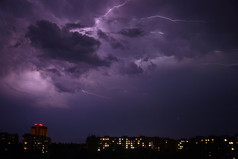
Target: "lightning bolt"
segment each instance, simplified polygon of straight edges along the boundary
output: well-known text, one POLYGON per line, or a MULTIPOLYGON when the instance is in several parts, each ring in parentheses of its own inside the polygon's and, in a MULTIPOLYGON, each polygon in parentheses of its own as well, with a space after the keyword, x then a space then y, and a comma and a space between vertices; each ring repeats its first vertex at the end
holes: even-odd
POLYGON ((145 17, 140 19, 140 21, 142 21, 154 19, 158 18, 167 20, 172 22, 176 22, 191 23, 207 23, 205 21, 201 20, 188 20, 178 19, 174 19, 167 17, 159 15, 152 15, 154 16, 145 17))
POLYGON ((95 25, 99 24, 102 20, 112 12, 113 12, 113 10, 120 8, 127 4, 130 0, 127 0, 121 4, 114 6, 111 8, 103 15, 101 17, 95 18, 95 25))
POLYGON ((109 98, 104 96, 103 96, 93 93, 89 92, 85 90, 81 89, 81 92, 88 95, 92 95, 100 98, 109 98))
POLYGON ((101 18, 103 18, 110 14, 113 10, 120 8, 127 4, 130 0, 126 0, 124 3, 114 6, 107 11, 101 18))
MULTIPOLYGON (((106 16, 107 17, 112 11, 113 13, 113 10, 118 9, 122 7, 127 4, 130 0, 127 0, 122 3, 118 5, 116 5, 112 7, 103 15, 94 19, 95 21, 95 22, 94 26, 90 27, 81 28, 79 29, 72 29, 69 31, 76 32, 77 32, 83 35, 87 34, 88 31, 94 32, 95 33, 98 28, 102 28, 100 26, 100 22, 104 20, 106 16)), ((94 37, 96 35, 88 35, 86 36, 90 36, 94 37)))

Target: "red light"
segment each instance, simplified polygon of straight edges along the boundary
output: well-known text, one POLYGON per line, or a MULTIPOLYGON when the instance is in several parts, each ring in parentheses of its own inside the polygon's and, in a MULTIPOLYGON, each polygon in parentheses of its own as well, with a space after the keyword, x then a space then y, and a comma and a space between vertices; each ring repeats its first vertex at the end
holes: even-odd
POLYGON ((33 125, 37 126, 39 124, 36 123, 33 125))
POLYGON ((39 124, 39 126, 43 126, 43 124, 39 124))

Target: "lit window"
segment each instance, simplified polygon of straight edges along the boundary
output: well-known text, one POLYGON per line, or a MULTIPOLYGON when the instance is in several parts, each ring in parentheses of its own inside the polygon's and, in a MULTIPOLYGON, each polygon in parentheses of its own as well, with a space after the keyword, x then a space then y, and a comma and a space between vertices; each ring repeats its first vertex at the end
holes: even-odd
POLYGON ((27 144, 27 142, 24 142, 24 144, 27 144))
POLYGON ((232 143, 234 142, 229 142, 230 145, 234 144, 232 143))

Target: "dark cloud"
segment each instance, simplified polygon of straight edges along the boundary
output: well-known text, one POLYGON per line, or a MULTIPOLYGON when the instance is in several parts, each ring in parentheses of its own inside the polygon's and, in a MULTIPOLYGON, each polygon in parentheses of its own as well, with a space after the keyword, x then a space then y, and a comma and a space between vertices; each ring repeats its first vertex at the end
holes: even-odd
POLYGON ((72 29, 76 29, 85 27, 85 25, 83 25, 80 23, 69 23, 65 24, 65 29, 69 30, 72 29))
POLYGON ((57 91, 61 93, 65 93, 63 92, 70 93, 75 93, 77 91, 76 87, 72 87, 72 85, 70 85, 63 83, 58 82, 54 83, 54 84, 56 88, 56 92, 57 91))
POLYGON ((57 76, 61 76, 61 74, 57 69, 53 68, 52 69, 48 69, 45 71, 50 72, 57 75, 57 76))
POLYGON ((123 42, 119 42, 115 40, 112 40, 110 43, 111 47, 114 49, 119 49, 123 50, 127 48, 121 43, 123 42))
POLYGON ((109 66, 111 62, 111 58, 107 58, 103 59, 99 58, 95 53, 100 46, 100 42, 94 38, 86 36, 87 35, 82 35, 76 32, 71 33, 71 32, 65 30, 61 30, 56 24, 45 20, 41 20, 36 23, 36 25, 29 25, 26 35, 31 41, 31 45, 39 49, 43 52, 42 57, 52 59, 56 59, 75 63, 79 62, 83 62, 95 66, 109 66))
POLYGON ((97 32, 98 37, 110 43, 110 46, 114 49, 120 49, 124 50, 125 48, 125 46, 121 43, 123 42, 120 42, 114 38, 107 34, 101 30, 99 29, 97 32))
POLYGON ((111 40, 110 39, 110 38, 106 33, 99 29, 97 32, 98 37, 107 41, 111 40))
POLYGON ((70 67, 66 69, 65 68, 65 72, 72 76, 77 76, 82 74, 88 71, 90 68, 89 66, 77 66, 79 65, 71 67, 70 67))
POLYGON ((122 67, 119 71, 122 75, 132 75, 139 74, 143 73, 143 69, 135 64, 136 63, 132 62, 127 65, 122 67))
POLYGON ((125 36, 131 37, 132 38, 139 37, 144 35, 144 32, 139 28, 131 28, 127 29, 122 29, 119 33, 125 36))

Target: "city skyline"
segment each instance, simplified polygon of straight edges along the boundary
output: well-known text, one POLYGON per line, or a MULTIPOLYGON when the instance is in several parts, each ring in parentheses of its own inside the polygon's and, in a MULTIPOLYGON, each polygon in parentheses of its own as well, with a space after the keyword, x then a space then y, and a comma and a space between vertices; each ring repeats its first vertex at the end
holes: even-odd
POLYGON ((161 158, 222 158, 220 159, 230 158, 234 159, 237 158, 238 142, 238 136, 198 136, 187 139, 184 138, 180 139, 163 138, 159 137, 137 136, 130 137, 126 136, 117 137, 107 136, 102 137, 96 136, 88 136, 85 142, 80 144, 72 143, 58 143, 52 142, 50 138, 47 135, 47 127, 40 124, 34 124, 31 128, 30 133, 23 134, 21 142, 18 141, 19 137, 18 134, 0 133, 0 153, 1 157, 13 158, 17 157, 32 158, 38 157, 57 158, 74 157, 79 156, 99 158, 103 157, 103 158, 111 156, 110 158, 118 157, 123 158, 129 155, 132 158, 142 158, 146 157, 161 158))
MULTIPOLYGON (((123 138, 146 138, 157 138, 173 140, 192 140, 198 138, 204 139, 204 143, 205 142, 205 138, 225 138, 223 139, 230 138, 234 138, 238 139, 238 133, 231 135, 224 134, 222 135, 217 135, 213 134, 207 135, 206 136, 198 134, 195 136, 184 136, 175 138, 168 136, 160 136, 156 135, 148 136, 142 134, 140 135, 135 136, 131 135, 128 135, 124 133, 123 135, 111 136, 113 135, 102 135, 90 134, 84 138, 80 137, 79 138, 74 140, 75 141, 51 141, 52 143, 56 143, 61 144, 59 143, 70 144, 68 143, 75 144, 83 144, 88 141, 87 140, 88 138, 95 137, 101 140, 103 139, 101 138, 118 138, 116 139, 123 138), (83 139, 84 140, 79 140, 79 139, 83 139)), ((40 136, 45 137, 50 139, 52 137, 54 138, 54 136, 50 136, 48 138, 48 127, 46 126, 42 123, 34 123, 34 124, 28 132, 27 131, 20 135, 25 135, 40 136)), ((17 137, 19 134, 16 132, 12 133, 14 132, 8 133, 10 132, 2 131, 4 132, 0 132, 2 134, 16 135, 17 137)), ((19 137, 18 141, 24 143, 19 137)), ((56 134, 51 134, 54 135, 56 134)))
POLYGON ((41 123, 48 126, 48 135, 54 142, 71 142, 82 143, 89 135, 104 136, 155 136, 175 138, 187 138, 195 136, 224 135, 232 136, 238 133, 237 121, 238 100, 238 2, 234 0, 212 0, 208 1, 202 0, 182 0, 178 1, 168 0, 97 0, 58 0, 52 1, 42 0, 38 1, 26 0, 1 0, 0 6, 0 132, 18 133, 21 137, 29 129, 29 125, 36 123, 41 123))
MULTIPOLYGON (((167 140, 165 139, 172 140, 178 140, 176 141, 185 140, 182 142, 188 142, 188 141, 196 139, 197 141, 199 138, 200 142, 210 141, 209 140, 214 143, 214 139, 217 138, 216 141, 219 137, 220 138, 225 142, 230 142, 227 140, 237 140, 238 138, 238 133, 231 136, 225 134, 220 136, 214 135, 203 136, 201 135, 187 137, 177 138, 173 138, 166 136, 165 137, 159 136, 147 136, 143 135, 135 136, 129 136, 125 134, 120 136, 114 136, 106 135, 98 136, 94 134, 92 135, 87 136, 82 144, 88 142, 87 140, 91 138, 94 138, 100 141, 106 142, 110 140, 110 142, 113 142, 113 140, 117 140, 120 142, 124 142, 127 140, 145 140, 146 138, 150 139, 154 139, 152 138, 167 140)), ((23 136, 28 135, 35 137, 39 136, 51 139, 50 138, 47 131, 48 127, 45 125, 41 123, 37 123, 33 124, 28 132, 26 131, 23 136)), ((13 139, 21 143, 21 142, 24 143, 23 138, 21 139, 20 140, 19 135, 17 132, 13 133, 5 132, 0 132, 0 134, 2 134, 4 139, 6 138, 5 135, 9 135, 9 140, 13 140, 13 139), (16 140, 16 138, 18 138, 18 139, 16 140), (14 136, 13 138, 11 137, 14 136)), ((64 143, 67 144, 69 143, 73 144, 78 144, 80 143, 72 142, 64 143)), ((53 141, 53 143, 57 143, 60 144, 64 142, 61 142, 53 141)), ((236 143, 237 145, 238 143, 238 142, 236 143)))

